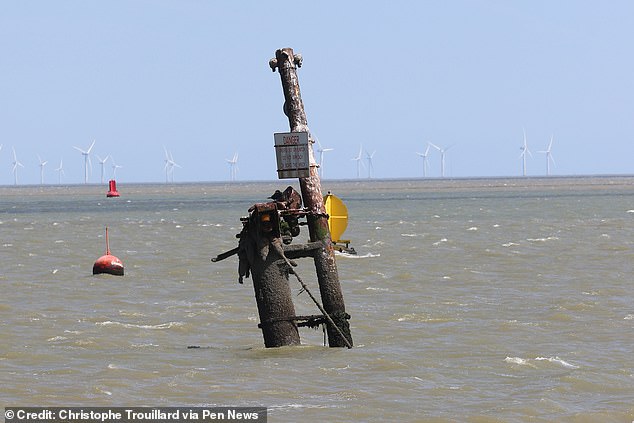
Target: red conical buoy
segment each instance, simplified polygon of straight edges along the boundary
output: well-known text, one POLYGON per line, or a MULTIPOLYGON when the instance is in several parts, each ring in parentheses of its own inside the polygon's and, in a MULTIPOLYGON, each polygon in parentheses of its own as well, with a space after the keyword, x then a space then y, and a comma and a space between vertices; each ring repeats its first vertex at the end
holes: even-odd
POLYGON ((117 190, 116 185, 116 181, 114 180, 110 180, 109 183, 109 190, 107 194, 107 197, 119 197, 120 195, 117 190))
POLYGON ((124 267, 122 262, 117 257, 110 254, 108 233, 108 229, 106 226, 106 255, 102 256, 98 259, 96 261, 93 266, 93 274, 99 274, 103 273, 115 275, 120 276, 124 276, 124 267))

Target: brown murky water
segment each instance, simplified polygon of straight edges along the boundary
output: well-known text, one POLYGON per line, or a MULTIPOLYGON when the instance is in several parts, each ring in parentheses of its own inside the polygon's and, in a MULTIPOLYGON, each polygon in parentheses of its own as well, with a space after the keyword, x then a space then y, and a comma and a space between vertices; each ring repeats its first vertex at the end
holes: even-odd
MULTIPOLYGON (((270 422, 356 422, 360 421, 533 422, 628 422, 634 419, 634 374, 631 341, 634 331, 634 178, 557 178, 546 179, 325 182, 324 191, 331 190, 345 201, 351 215, 346 237, 352 239, 359 256, 338 256, 338 268, 355 343, 353 350, 324 348, 321 330, 302 329, 302 347, 264 349, 250 279, 238 285, 236 258, 212 264, 209 258, 235 246, 241 215, 286 183, 150 185, 119 185, 120 199, 105 199, 105 186, 0 187, 0 397, 4 406, 266 406, 270 422), (104 227, 110 227, 110 249, 126 266, 126 276, 91 275, 93 261, 105 252, 104 227)), ((317 314, 314 304, 292 279, 297 314, 317 314)), ((318 293, 312 262, 300 260, 299 274, 318 293)))

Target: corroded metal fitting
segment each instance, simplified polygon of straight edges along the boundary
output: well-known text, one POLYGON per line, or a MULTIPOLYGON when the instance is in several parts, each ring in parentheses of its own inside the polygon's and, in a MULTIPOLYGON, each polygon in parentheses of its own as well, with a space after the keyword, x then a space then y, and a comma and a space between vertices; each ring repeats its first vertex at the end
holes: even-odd
MULTIPOLYGON (((292 60, 293 66, 294 64, 297 68, 301 67, 303 62, 303 58, 301 54, 293 54, 292 60)), ((272 58, 269 62, 269 67, 270 65, 272 71, 274 72, 278 68, 279 64, 277 57, 276 58, 272 58)), ((287 57, 286 51, 282 50, 278 50, 278 52, 276 52, 276 57, 279 53, 279 55, 283 55, 287 57)))

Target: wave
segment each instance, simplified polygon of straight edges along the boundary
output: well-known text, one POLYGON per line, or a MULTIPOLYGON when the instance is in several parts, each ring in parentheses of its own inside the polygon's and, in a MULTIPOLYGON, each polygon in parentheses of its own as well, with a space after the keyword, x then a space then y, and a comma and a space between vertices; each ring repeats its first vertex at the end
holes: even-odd
POLYGON ((527 241, 532 242, 545 242, 551 240, 557 240, 560 238, 553 236, 548 236, 550 237, 542 238, 528 238, 527 241))
MULTIPOLYGON (((554 357, 540 357, 535 357, 534 361, 548 361, 546 362, 557 364, 565 368, 572 369, 578 369, 579 367, 568 362, 556 356, 554 357)), ((519 357, 507 357, 505 358, 505 362, 512 364, 531 367, 536 368, 536 365, 532 363, 530 359, 526 359, 519 357)))
POLYGON ((354 254, 350 254, 337 251, 335 251, 335 255, 348 258, 355 259, 362 259, 367 258, 380 257, 380 253, 367 253, 362 255, 354 254))
POLYGON ((145 343, 141 344, 131 344, 131 347, 134 348, 142 348, 155 347, 159 347, 159 345, 158 344, 148 343, 145 343))
POLYGON ((508 355, 505 359, 505 362, 512 364, 523 365, 530 365, 527 359, 519 358, 521 357, 508 357, 508 355))
POLYGON ((154 330, 169 329, 173 327, 179 327, 185 324, 182 322, 170 322, 154 325, 143 325, 126 323, 109 321, 103 322, 97 322, 94 324, 101 326, 119 326, 127 328, 131 328, 148 329, 154 330))
POLYGON ((569 363, 562 359, 556 356, 554 357, 536 357, 535 360, 538 361, 547 361, 552 363, 556 363, 566 368, 574 369, 578 369, 580 367, 569 363))

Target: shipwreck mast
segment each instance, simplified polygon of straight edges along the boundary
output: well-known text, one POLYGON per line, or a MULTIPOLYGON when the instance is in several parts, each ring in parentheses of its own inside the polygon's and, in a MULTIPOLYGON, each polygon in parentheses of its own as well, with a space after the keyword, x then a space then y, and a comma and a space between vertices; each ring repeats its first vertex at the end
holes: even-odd
POLYGON ((292 48, 283 48, 276 51, 275 58, 271 59, 269 64, 273 72, 277 69, 280 75, 285 100, 284 107, 284 112, 288 118, 291 132, 307 132, 309 136, 309 176, 299 178, 300 186, 305 208, 309 211, 307 218, 311 243, 320 243, 312 254, 317 274, 323 307, 338 329, 331 322, 326 323, 329 347, 343 347, 352 345, 352 339, 343 297, 338 275, 334 251, 328 224, 328 217, 324 206, 320 180, 314 156, 312 145, 314 141, 308 127, 307 120, 300 92, 297 70, 302 64, 302 56, 294 53, 292 48))
POLYGON ((277 50, 276 55, 269 63, 274 72, 278 68, 281 78, 285 100, 284 110, 289 120, 291 133, 275 134, 275 144, 278 163, 278 177, 283 178, 299 178, 301 196, 291 185, 282 192, 278 190, 270 197, 273 201, 253 205, 249 210, 249 216, 241 219, 243 226, 237 247, 211 259, 214 263, 237 254, 239 261, 238 267, 239 283, 243 283, 243 278, 252 276, 255 295, 265 347, 276 347, 300 344, 298 327, 325 325, 330 347, 352 347, 352 339, 337 270, 335 254, 312 147, 313 141, 309 131, 300 93, 296 70, 301 64, 301 56, 294 54, 291 48, 277 50), (294 276, 322 314, 296 317, 289 282, 290 274, 294 276), (294 258, 313 257, 323 306, 312 293, 294 269, 297 265, 294 258), (291 244, 293 237, 300 235, 300 225, 308 225, 310 241, 305 244, 291 244), (298 222, 305 217, 307 222, 298 222))

